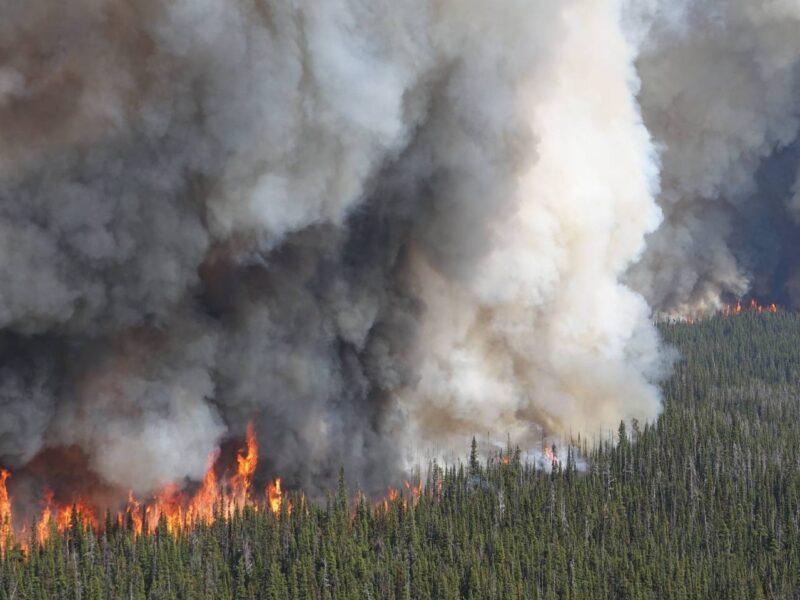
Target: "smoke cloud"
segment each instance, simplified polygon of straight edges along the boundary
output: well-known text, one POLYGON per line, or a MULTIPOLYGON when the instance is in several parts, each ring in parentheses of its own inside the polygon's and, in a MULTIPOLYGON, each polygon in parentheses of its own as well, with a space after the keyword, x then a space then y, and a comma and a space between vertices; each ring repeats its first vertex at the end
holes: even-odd
POLYGON ((248 421, 254 419, 267 471, 313 493, 334 482, 339 464, 367 490, 379 490, 423 450, 460 452, 474 433, 528 442, 542 435, 595 432, 626 419, 653 420, 661 410, 658 383, 671 365, 652 322, 654 312, 685 313, 710 310, 743 293, 800 303, 800 276, 793 261, 800 207, 796 105, 799 10, 794 3, 754 0, 562 0, 406 0, 172 0, 29 0, 0 6, 0 462, 20 472, 69 453, 105 485, 144 493, 166 483, 199 480, 212 453, 241 436, 248 421))
POLYGON ((798 97, 800 42, 795 34, 800 20, 800 4, 757 0, 696 0, 682 3, 666 2, 633 3, 638 9, 641 51, 636 63, 642 82, 640 99, 645 121, 662 151, 662 192, 658 199, 665 216, 663 225, 649 237, 645 258, 632 272, 630 281, 657 310, 683 314, 717 309, 725 302, 746 294, 796 308, 800 305, 800 277, 796 257, 800 239, 798 225, 798 97))

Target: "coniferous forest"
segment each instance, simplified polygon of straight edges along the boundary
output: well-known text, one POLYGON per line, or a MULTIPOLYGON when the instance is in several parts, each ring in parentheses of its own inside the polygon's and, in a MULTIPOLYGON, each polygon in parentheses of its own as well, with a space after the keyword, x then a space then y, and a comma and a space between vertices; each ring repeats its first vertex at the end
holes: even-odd
POLYGON ((518 449, 483 458, 466 448, 463 464, 429 468, 421 495, 403 489, 397 498, 377 505, 346 488, 344 476, 325 502, 311 503, 294 494, 277 515, 247 508, 231 517, 173 535, 163 521, 155 531, 137 536, 129 523, 108 522, 95 533, 76 520, 62 533, 28 549, 9 547, 0 560, 0 600, 47 599, 388 599, 685 598, 744 599, 800 597, 800 318, 796 315, 747 313, 731 317, 718 316, 701 322, 659 324, 665 340, 681 352, 672 377, 664 385, 665 411, 656 423, 624 423, 607 441, 573 440, 582 465, 579 471, 573 454, 550 472, 525 462, 518 449))

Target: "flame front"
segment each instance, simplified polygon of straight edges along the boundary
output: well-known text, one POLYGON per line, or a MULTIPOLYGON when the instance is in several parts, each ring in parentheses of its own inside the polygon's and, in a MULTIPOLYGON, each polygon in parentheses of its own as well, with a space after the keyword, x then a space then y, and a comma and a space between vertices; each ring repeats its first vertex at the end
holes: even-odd
POLYGON ((766 305, 762 305, 753 299, 747 304, 743 304, 740 300, 734 305, 730 305, 723 308, 722 312, 724 316, 733 316, 741 314, 745 312, 770 313, 774 314, 779 311, 777 304, 773 303, 766 305))
MULTIPOLYGON (((237 472, 226 479, 217 475, 218 451, 210 456, 206 473, 200 486, 193 495, 187 494, 175 484, 165 485, 148 500, 139 499, 129 490, 124 507, 116 515, 117 526, 130 528, 136 536, 149 534, 161 527, 174 534, 181 534, 199 524, 209 524, 218 519, 227 520, 246 507, 267 511, 280 518, 282 511, 292 514, 292 506, 282 489, 282 481, 279 477, 266 485, 262 499, 253 498, 253 480, 258 462, 258 446, 253 424, 247 427, 246 448, 237 452, 237 472)), ((45 489, 40 515, 29 535, 24 528, 15 533, 12 523, 12 503, 5 483, 11 475, 7 470, 0 469, 0 552, 16 544, 27 554, 31 543, 41 546, 47 543, 53 534, 63 534, 77 527, 87 530, 98 530, 98 521, 90 502, 80 498, 63 505, 56 502, 52 491, 45 489)), ((396 502, 405 510, 416 507, 423 493, 423 484, 406 481, 404 495, 396 488, 389 488, 386 499, 379 505, 387 512, 396 502)), ((436 495, 441 498, 442 478, 440 473, 436 479, 436 495)), ((301 510, 304 505, 304 499, 301 495, 299 499, 301 510)))
MULTIPOLYGON (((258 462, 258 446, 254 428, 251 422, 247 427, 246 448, 237 453, 237 472, 228 480, 220 481, 216 473, 216 467, 218 456, 216 452, 209 457, 208 467, 200 488, 190 499, 174 485, 165 486, 146 506, 144 520, 148 531, 154 531, 162 521, 171 533, 180 532, 201 523, 209 524, 218 518, 230 519, 236 511, 250 505, 258 511, 259 501, 252 496, 253 480, 258 462)), ((279 514, 283 496, 280 485, 280 478, 266 487, 265 504, 275 514, 279 514)))
MULTIPOLYGON (((208 466, 201 485, 194 495, 187 495, 174 484, 165 485, 148 500, 137 499, 131 490, 124 508, 117 513, 117 526, 129 526, 136 536, 155 531, 162 523, 170 533, 180 533, 200 523, 209 524, 218 518, 228 519, 248 505, 257 510, 262 505, 278 516, 284 501, 280 478, 267 485, 263 501, 253 498, 253 480, 258 462, 258 445, 252 422, 247 428, 246 447, 237 453, 237 470, 234 475, 221 481, 217 474, 218 451, 209 456, 208 466)), ((53 532, 63 533, 75 525, 88 529, 97 529, 98 521, 90 503, 80 498, 62 506, 56 503, 51 490, 45 490, 40 514, 31 536, 40 546, 45 544, 53 532)), ((0 552, 16 542, 27 552, 27 535, 24 528, 15 534, 12 523, 12 503, 5 483, 11 475, 9 471, 0 468, 0 552)))
POLYGON ((93 510, 85 501, 79 499, 69 505, 60 508, 56 518, 57 528, 59 532, 63 532, 72 526, 74 522, 85 527, 97 528, 97 520, 93 510))
MULTIPOLYGON (((58 533, 62 533, 76 525, 86 528, 97 529, 97 521, 95 513, 88 503, 82 500, 78 500, 73 503, 61 506, 55 504, 52 491, 46 490, 44 494, 44 507, 34 530, 36 539, 39 545, 44 545, 50 537, 54 528, 58 533)), ((25 533, 21 533, 20 538, 24 544, 25 533)))

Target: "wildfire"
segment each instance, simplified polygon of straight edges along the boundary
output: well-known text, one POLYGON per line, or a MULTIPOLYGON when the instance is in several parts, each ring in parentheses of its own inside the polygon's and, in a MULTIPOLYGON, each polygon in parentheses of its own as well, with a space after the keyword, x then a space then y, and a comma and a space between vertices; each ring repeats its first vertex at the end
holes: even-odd
POLYGON ((734 305, 729 305, 723 308, 722 312, 724 316, 733 316, 741 314, 744 312, 771 313, 777 313, 779 309, 777 305, 773 303, 768 305, 760 305, 754 298, 747 304, 743 304, 740 300, 734 305))
POLYGON ((404 485, 409 492, 412 500, 412 506, 416 507, 417 504, 422 493, 422 485, 420 481, 416 484, 412 484, 405 480, 404 485))
MULTIPOLYGON (((212 454, 201 486, 195 494, 188 499, 175 485, 167 485, 146 505, 144 522, 148 531, 154 531, 162 521, 170 533, 180 532, 201 523, 210 524, 218 518, 231 519, 236 511, 248 506, 258 510, 260 502, 252 497, 252 484, 258 461, 258 446, 254 428, 251 422, 247 427, 246 448, 237 452, 237 473, 226 481, 218 479, 216 472, 218 453, 212 454)), ((274 514, 279 515, 283 497, 279 478, 267 486, 264 503, 274 514)), ((129 505, 140 506, 131 495, 129 505)), ((134 523, 134 530, 138 526, 134 523)))
POLYGON ((170 484, 162 489, 156 496, 154 501, 147 514, 147 522, 148 530, 152 531, 156 530, 160 523, 163 521, 168 531, 172 533, 176 533, 183 530, 185 526, 190 525, 184 517, 184 498, 176 485, 170 484))
POLYGON ((553 450, 551 446, 545 446, 543 453, 545 458, 552 466, 556 466, 560 464, 560 460, 553 450))
MULTIPOLYGON (((35 528, 36 539, 40 545, 44 545, 49 538, 54 526, 57 532, 62 533, 76 524, 86 528, 97 528, 97 520, 94 512, 86 502, 79 500, 71 504, 61 506, 57 506, 54 502, 52 490, 45 490, 44 507, 35 528)), ((26 534, 22 533, 19 538, 24 538, 26 534)))
POLYGON ((143 528, 143 517, 141 509, 141 504, 134 496, 132 491, 129 491, 128 497, 128 501, 125 512, 130 520, 131 526, 136 536, 141 535, 143 528))
POLYGON ((252 422, 247 426, 247 449, 245 454, 241 450, 237 455, 237 462, 238 468, 236 476, 233 479, 234 492, 237 507, 241 508, 250 500, 250 490, 252 486, 252 479, 255 472, 258 461, 258 447, 254 429, 252 422))
POLYGON ((412 507, 416 507, 422 494, 423 488, 421 481, 415 484, 405 481, 404 486, 408 492, 408 496, 401 496, 399 488, 389 487, 387 491, 387 495, 383 501, 377 505, 383 507, 384 512, 388 512, 391 505, 396 502, 400 502, 405 510, 408 508, 408 497, 410 497, 412 507))
POLYGON ((0 468, 0 549, 4 550, 8 542, 11 538, 12 528, 12 513, 11 502, 7 490, 6 482, 10 475, 9 471, 0 468))
POLYGON ((389 508, 393 504, 397 501, 399 497, 399 493, 398 489, 392 487, 388 487, 387 495, 382 504, 385 512, 388 512, 389 508))
POLYGON ((56 517, 57 528, 59 532, 63 532, 72 526, 73 522, 77 522, 85 527, 97 528, 97 520, 93 511, 89 505, 82 500, 78 500, 71 504, 60 508, 56 517))
MULTIPOLYGON (((276 515, 280 514, 284 496, 279 478, 266 486, 263 501, 253 497, 253 480, 258 462, 258 446, 252 422, 247 428, 246 447, 237 453, 237 472, 229 478, 219 480, 217 473, 218 452, 209 457, 208 467, 200 487, 194 495, 188 495, 174 484, 165 485, 148 500, 137 499, 131 490, 124 508, 118 512, 116 521, 119 526, 129 526, 136 536, 155 531, 162 523, 170 533, 180 533, 199 523, 211 523, 218 518, 227 519, 247 505, 257 510, 263 505, 276 515)), ((87 529, 97 529, 98 525, 96 515, 88 501, 79 498, 68 504, 58 505, 51 490, 45 490, 42 510, 32 533, 39 545, 46 543, 52 532, 62 533, 77 525, 87 529)), ((27 535, 23 527, 15 537, 12 522, 12 504, 6 486, 10 473, 0 468, 0 550, 4 551, 9 544, 16 542, 27 551, 27 535)), ((291 504, 286 507, 291 511, 291 504)))
POLYGON ((218 456, 215 452, 209 459, 208 467, 202 483, 201 487, 195 495, 192 500, 187 511, 187 519, 190 524, 201 523, 209 523, 213 521, 216 508, 220 499, 220 489, 215 470, 215 466, 218 456))
POLYGON ((48 491, 45 494, 45 505, 41 516, 38 523, 36 525, 36 536, 39 544, 42 545, 46 542, 49 537, 53 510, 53 501, 52 492, 48 491))
POLYGON ((269 508, 273 514, 278 515, 280 514, 282 502, 281 479, 277 478, 274 482, 267 485, 266 492, 267 503, 269 508))
MULTIPOLYGON (((253 491, 253 480, 258 462, 258 445, 254 429, 251 423, 247 428, 246 447, 238 451, 236 458, 236 472, 228 476, 220 475, 218 465, 219 453, 215 452, 209 457, 207 469, 201 484, 193 495, 173 484, 165 485, 148 499, 137 498, 131 490, 124 505, 116 514, 116 525, 121 528, 129 528, 135 536, 147 535, 162 528, 173 534, 181 534, 199 524, 210 524, 217 520, 228 521, 240 510, 246 507, 267 512, 279 517, 283 510, 291 515, 292 507, 282 488, 282 481, 279 477, 266 485, 261 499, 253 491)), ((68 504, 59 504, 50 490, 45 490, 40 514, 29 535, 24 527, 15 531, 12 524, 12 503, 6 487, 10 472, 0 469, 0 553, 15 544, 26 553, 33 547, 44 545, 52 535, 68 532, 77 527, 87 530, 97 530, 98 520, 90 502, 78 497, 68 504)), ((397 503, 405 510, 416 508, 424 492, 422 481, 405 481, 401 489, 390 487, 384 500, 375 506, 387 513, 397 503)), ((432 495, 441 498, 444 475, 438 467, 434 474, 432 495)), ((554 465, 560 462, 550 446, 543 450, 544 457, 554 465)), ((503 464, 510 464, 510 456, 501 456, 503 464)), ((304 507, 304 498, 300 496, 300 507, 304 507)))

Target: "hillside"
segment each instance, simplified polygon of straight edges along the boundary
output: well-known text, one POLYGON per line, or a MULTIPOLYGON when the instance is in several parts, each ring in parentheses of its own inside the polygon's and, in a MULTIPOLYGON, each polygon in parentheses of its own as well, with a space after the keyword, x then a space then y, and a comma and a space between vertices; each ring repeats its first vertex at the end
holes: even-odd
POLYGON ((794 314, 746 314, 697 322, 658 325, 665 339, 680 350, 682 358, 665 387, 665 411, 655 424, 621 426, 615 440, 590 449, 584 439, 575 441, 588 466, 579 473, 571 459, 548 473, 520 461, 519 451, 442 469, 432 468, 421 492, 409 488, 383 503, 375 503, 349 491, 343 481, 324 506, 310 503, 294 492, 276 514, 251 508, 174 535, 164 520, 151 532, 137 535, 133 522, 108 522, 96 533, 75 517, 64 533, 50 535, 42 546, 31 538, 29 552, 10 546, 0 561, 0 600, 74 598, 93 599, 308 598, 320 599, 493 598, 787 598, 800 597, 800 318, 794 314))

